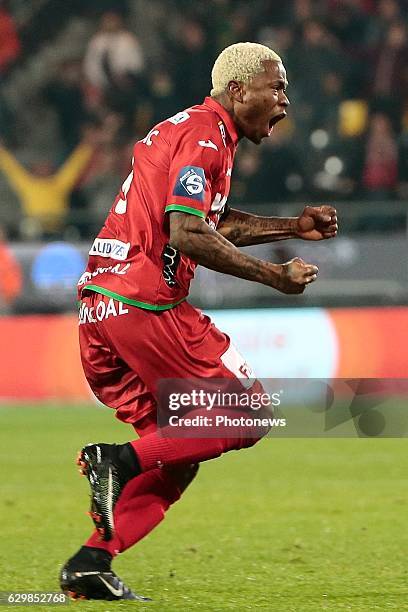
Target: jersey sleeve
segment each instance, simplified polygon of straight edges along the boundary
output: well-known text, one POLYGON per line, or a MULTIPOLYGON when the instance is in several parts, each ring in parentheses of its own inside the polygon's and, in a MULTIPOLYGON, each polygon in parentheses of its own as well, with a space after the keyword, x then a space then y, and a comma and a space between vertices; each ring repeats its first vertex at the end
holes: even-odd
POLYGON ((211 186, 218 177, 222 166, 222 151, 218 142, 219 137, 210 126, 201 125, 189 126, 189 120, 174 128, 171 146, 171 155, 169 171, 169 189, 167 195, 165 212, 179 211, 206 218, 211 206, 211 186))

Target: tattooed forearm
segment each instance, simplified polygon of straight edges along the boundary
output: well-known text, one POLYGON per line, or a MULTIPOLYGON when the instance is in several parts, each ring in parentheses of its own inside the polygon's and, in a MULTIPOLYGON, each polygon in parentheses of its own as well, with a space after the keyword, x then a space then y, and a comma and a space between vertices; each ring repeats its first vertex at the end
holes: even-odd
POLYGON ((226 218, 219 223, 217 231, 229 241, 238 247, 272 242, 296 237, 298 228, 297 222, 297 218, 263 217, 240 211, 231 208, 226 218))
POLYGON ((242 253, 228 240, 219 233, 208 226, 204 221, 196 216, 173 212, 170 216, 170 244, 201 265, 213 270, 245 279, 257 282, 280 289, 280 279, 282 272, 282 265, 273 264, 242 253))

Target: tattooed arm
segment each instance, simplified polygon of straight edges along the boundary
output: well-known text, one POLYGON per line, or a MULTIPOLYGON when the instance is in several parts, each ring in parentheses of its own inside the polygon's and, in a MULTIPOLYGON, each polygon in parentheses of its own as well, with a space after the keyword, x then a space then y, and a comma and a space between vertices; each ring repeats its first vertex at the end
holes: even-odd
POLYGON ((298 257, 284 264, 275 264, 244 254, 228 240, 218 232, 214 230, 200 217, 179 212, 170 212, 170 245, 205 267, 220 272, 267 285, 287 294, 293 294, 302 293, 306 285, 315 280, 318 270, 316 266, 307 264, 298 257))
POLYGON ((218 226, 217 231, 228 240, 238 247, 266 243, 293 238, 300 238, 306 240, 320 240, 335 237, 338 229, 336 212, 334 208, 329 206, 312 207, 307 206, 299 217, 284 218, 276 217, 262 217, 230 208, 218 226))

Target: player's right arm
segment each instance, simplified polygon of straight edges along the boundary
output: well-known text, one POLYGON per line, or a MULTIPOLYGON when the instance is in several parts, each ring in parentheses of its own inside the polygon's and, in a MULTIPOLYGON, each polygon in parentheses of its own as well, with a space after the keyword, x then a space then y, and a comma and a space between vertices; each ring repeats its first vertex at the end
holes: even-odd
POLYGON ((274 264, 243 253, 230 242, 206 223, 204 219, 194 215, 174 211, 170 213, 170 245, 204 267, 240 278, 261 283, 274 288, 286 294, 301 294, 307 285, 316 279, 318 271, 316 266, 304 263, 300 258, 295 258, 284 264, 274 264))

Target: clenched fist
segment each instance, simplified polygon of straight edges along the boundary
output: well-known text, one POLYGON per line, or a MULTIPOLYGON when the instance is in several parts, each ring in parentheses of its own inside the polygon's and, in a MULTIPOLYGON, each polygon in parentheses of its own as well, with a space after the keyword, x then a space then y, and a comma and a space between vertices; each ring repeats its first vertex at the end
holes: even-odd
POLYGON ((306 206, 297 221, 298 228, 297 231, 297 236, 304 240, 311 240, 316 241, 325 239, 334 238, 337 234, 338 229, 336 209, 331 206, 325 205, 316 207, 306 206))
POLYGON ((282 270, 277 289, 283 293, 288 294, 302 294, 307 284, 316 280, 318 272, 317 266, 305 263, 301 258, 297 257, 282 265, 282 270))

